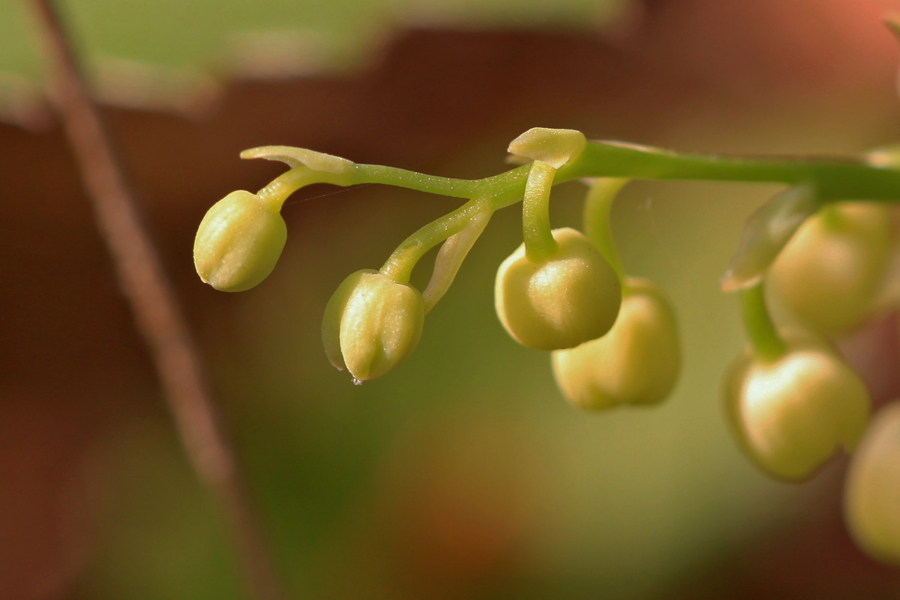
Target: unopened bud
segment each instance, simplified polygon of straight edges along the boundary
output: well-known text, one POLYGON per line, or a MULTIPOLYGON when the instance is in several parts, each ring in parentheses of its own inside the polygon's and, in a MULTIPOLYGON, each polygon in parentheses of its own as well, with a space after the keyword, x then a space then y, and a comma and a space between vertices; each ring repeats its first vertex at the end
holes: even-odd
POLYGON ((615 271, 591 242, 582 233, 570 228, 561 228, 551 232, 559 247, 554 255, 541 263, 527 259, 524 243, 500 265, 497 273, 495 287, 495 301, 496 311, 503 326, 514 339, 526 347, 542 350, 551 350, 571 348, 606 334, 615 322, 621 302, 621 287, 615 271))
POLYGON ((889 263, 893 245, 893 226, 889 208, 882 205, 862 203, 851 203, 830 207, 807 221, 781 253, 770 269, 768 281, 775 298, 813 327, 828 333, 840 333, 860 324, 869 316, 889 263))
POLYGON ((235 292, 248 290, 263 281, 273 270, 282 252, 287 236, 286 225, 278 210, 248 191, 235 191, 225 197, 210 208, 199 225, 194 244, 194 261, 197 272, 202 280, 218 290, 235 292))
POLYGON ((900 403, 896 402, 880 410, 875 417, 852 460, 845 481, 845 517, 849 531, 862 549, 877 559, 894 564, 900 564, 900 469, 900 403))
POLYGON ((424 304, 421 293, 411 286, 399 283, 373 270, 363 270, 352 274, 339 286, 327 305, 322 327, 323 341, 329 361, 339 370, 348 369, 357 382, 380 377, 393 369, 411 353, 420 339, 424 323, 424 304))
POLYGON ((628 403, 642 405, 658 403, 669 395, 677 380, 680 368, 680 350, 675 316, 668 301, 659 288, 649 281, 642 279, 628 279, 619 315, 613 327, 605 336, 585 343, 573 349, 554 351, 552 357, 553 372, 558 385, 570 402, 579 407, 587 409, 602 409, 628 403))
POLYGON ((774 361, 759 361, 751 349, 734 365, 726 387, 726 408, 744 452, 764 470, 778 477, 795 480, 806 478, 842 447, 849 451, 856 447, 865 429, 869 411, 869 396, 866 387, 857 375, 823 342, 791 340, 785 355, 774 361))

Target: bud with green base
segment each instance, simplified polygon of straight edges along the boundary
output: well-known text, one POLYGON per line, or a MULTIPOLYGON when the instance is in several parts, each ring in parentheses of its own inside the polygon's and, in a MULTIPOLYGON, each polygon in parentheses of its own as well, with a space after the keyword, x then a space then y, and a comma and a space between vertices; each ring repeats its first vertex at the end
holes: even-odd
POLYGON ((744 311, 752 343, 732 368, 726 380, 725 397, 726 411, 742 449, 762 469, 779 478, 797 480, 807 478, 839 449, 854 450, 866 428, 870 404, 868 391, 858 375, 840 359, 828 343, 808 334, 796 333, 783 338, 776 332, 765 312, 762 286, 756 286, 743 292, 744 311))
POLYGON ((351 182, 353 163, 344 159, 313 151, 280 146, 268 146, 248 150, 241 153, 242 158, 259 158, 282 161, 292 168, 255 194, 245 191, 234 191, 211 207, 202 220, 197 232, 194 245, 194 263, 201 280, 222 291, 238 292, 253 288, 269 276, 281 255, 287 236, 286 226, 280 212, 287 197, 301 187, 317 182, 347 185, 351 182))
POLYGON ((327 357, 336 368, 349 371, 357 383, 382 376, 393 369, 411 353, 420 339, 424 323, 425 305, 421 294, 412 286, 400 283, 383 274, 373 270, 363 270, 352 274, 339 286, 326 307, 322 328, 323 340, 327 357))
POLYGON ((495 285, 495 307, 502 325, 515 340, 527 347, 540 350, 554 350, 574 347, 605 334, 614 324, 621 302, 621 287, 617 274, 602 253, 581 232, 568 228, 551 230, 549 222, 549 196, 556 172, 583 151, 586 143, 583 134, 577 131, 536 128, 524 133, 510 144, 509 152, 533 160, 526 183, 523 204, 523 243, 498 269, 495 285))
POLYGON ((495 288, 495 301, 496 311, 503 326, 514 339, 526 347, 541 350, 572 348, 606 334, 615 322, 621 302, 621 288, 616 273, 596 247, 582 233, 570 228, 562 228, 551 232, 558 247, 546 260, 537 261, 528 258, 524 243, 502 263, 497 273, 495 288))
POLYGON ((845 518, 849 531, 860 547, 875 558, 896 565, 900 565, 900 469, 900 402, 895 402, 881 410, 875 417, 852 460, 845 481, 844 508, 845 518))
POLYGON ((248 191, 234 191, 211 207, 202 220, 196 235, 194 245, 194 261, 197 272, 202 280, 218 290, 233 292, 245 291, 254 287, 264 280, 273 270, 282 252, 287 236, 286 224, 280 214, 280 203, 274 204, 248 191))
POLYGON ((828 206, 806 222, 774 262, 769 274, 773 296, 812 327, 827 333, 841 333, 861 324, 873 313, 876 298, 884 280, 894 246, 894 229, 890 208, 884 205, 871 203, 845 203, 828 206))
POLYGON ((606 335, 572 349, 555 351, 552 355, 553 372, 558 385, 565 396, 573 405, 586 409, 604 409, 623 404, 650 405, 660 402, 670 394, 678 378, 680 367, 680 350, 675 315, 666 297, 658 287, 646 279, 626 278, 621 308, 614 326, 606 335))

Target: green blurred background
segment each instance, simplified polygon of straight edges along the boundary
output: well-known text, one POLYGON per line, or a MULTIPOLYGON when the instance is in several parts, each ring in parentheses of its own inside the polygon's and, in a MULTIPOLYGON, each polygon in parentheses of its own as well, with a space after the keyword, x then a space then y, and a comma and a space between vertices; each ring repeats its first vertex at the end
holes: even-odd
MULTIPOLYGON (((352 270, 377 267, 411 231, 457 206, 456 201, 375 186, 340 191, 320 186, 301 191, 285 210, 290 239, 275 274, 252 292, 229 295, 204 287, 192 271, 190 252, 196 226, 208 206, 233 189, 257 189, 281 171, 276 165, 239 162, 240 149, 284 143, 446 176, 479 177, 502 171, 507 142, 530 126, 581 128, 590 138, 618 138, 692 151, 846 153, 893 141, 900 133, 893 83, 898 51, 879 19, 897 3, 884 0, 479 1, 75 0, 62 3, 137 183, 146 215, 201 343, 284 576, 296 598, 419 599, 894 598, 900 591, 899 573, 862 557, 844 531, 840 517, 841 460, 800 486, 773 483, 742 458, 729 437, 718 402, 721 374, 743 345, 734 298, 722 295, 717 286, 747 215, 776 190, 767 186, 638 182, 627 188, 614 211, 614 229, 627 270, 662 285, 676 306, 683 334, 684 370, 675 395, 662 407, 586 414, 570 407, 554 387, 547 354, 522 349, 505 335, 492 310, 495 267, 521 242, 521 219, 515 207, 498 212, 447 295, 428 317, 422 342, 408 361, 386 377, 358 387, 328 365, 319 340, 320 317, 331 293, 352 270)), ((0 158, 4 181, 1 250, 4 276, 0 394, 0 598, 225 599, 243 597, 235 555, 217 508, 189 470, 96 231, 65 141, 40 101, 40 67, 23 1, 0 3, 0 158)), ((895 330, 885 323, 858 336, 851 359, 865 365, 877 399, 895 394, 895 330)), ((553 225, 578 226, 583 188, 574 182, 554 190, 553 225)), ((415 276, 427 282, 427 259, 415 276)))

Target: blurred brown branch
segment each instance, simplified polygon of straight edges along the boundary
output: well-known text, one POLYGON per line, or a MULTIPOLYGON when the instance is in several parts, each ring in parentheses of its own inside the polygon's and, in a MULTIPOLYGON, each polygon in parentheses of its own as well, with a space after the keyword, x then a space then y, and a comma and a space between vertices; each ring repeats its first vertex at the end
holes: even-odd
POLYGON ((232 445, 223 428, 221 417, 181 311, 151 240, 138 215, 138 211, 102 116, 87 91, 71 44, 52 0, 31 0, 40 27, 42 45, 51 73, 52 93, 92 202, 96 221, 114 261, 120 285, 130 303, 136 324, 150 350, 183 444, 198 475, 211 489, 221 503, 238 545, 249 586, 254 597, 263 600, 277 600, 285 597, 237 463, 232 445))

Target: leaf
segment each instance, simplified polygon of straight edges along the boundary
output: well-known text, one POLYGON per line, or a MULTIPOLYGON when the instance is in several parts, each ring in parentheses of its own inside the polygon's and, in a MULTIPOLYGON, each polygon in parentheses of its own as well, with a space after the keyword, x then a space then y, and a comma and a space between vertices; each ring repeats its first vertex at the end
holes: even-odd
POLYGON ((777 194, 751 215, 745 226, 740 246, 737 253, 732 259, 721 281, 721 287, 724 292, 737 291, 757 284, 784 247, 804 222, 819 210, 821 204, 813 187, 809 185, 798 185, 786 189, 777 194))

